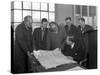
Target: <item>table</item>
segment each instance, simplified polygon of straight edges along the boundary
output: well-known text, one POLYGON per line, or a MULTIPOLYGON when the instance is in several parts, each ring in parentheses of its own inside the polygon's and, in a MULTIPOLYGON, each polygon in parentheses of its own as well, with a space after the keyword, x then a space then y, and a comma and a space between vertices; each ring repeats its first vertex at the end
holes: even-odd
POLYGON ((34 73, 39 72, 50 72, 63 71, 76 70, 85 70, 85 68, 76 63, 66 64, 58 66, 55 68, 45 69, 40 63, 39 65, 39 61, 38 64, 34 64, 33 67, 34 67, 33 71, 34 73), (80 67, 80 69, 77 69, 77 67, 80 67), (75 70, 75 68, 76 68, 76 69, 75 70))
POLYGON ((33 55, 36 57, 37 61, 37 63, 35 64, 33 64, 33 72, 46 72, 59 71, 63 71, 71 69, 77 67, 77 66, 81 68, 82 69, 79 64, 76 63, 78 62, 73 61, 75 60, 69 59, 65 56, 63 55, 59 49, 55 49, 54 51, 40 51, 38 55, 37 52, 33 55))

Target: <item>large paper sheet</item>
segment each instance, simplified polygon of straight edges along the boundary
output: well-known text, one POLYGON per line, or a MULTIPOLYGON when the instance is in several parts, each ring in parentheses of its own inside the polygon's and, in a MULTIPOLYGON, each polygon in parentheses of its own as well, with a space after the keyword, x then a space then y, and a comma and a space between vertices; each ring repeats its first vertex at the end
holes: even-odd
POLYGON ((69 59, 61 53, 61 52, 58 48, 52 51, 46 51, 40 50, 36 52, 34 52, 34 55, 36 58, 45 69, 51 68, 61 65, 65 64, 76 63, 76 62, 70 59, 69 59))

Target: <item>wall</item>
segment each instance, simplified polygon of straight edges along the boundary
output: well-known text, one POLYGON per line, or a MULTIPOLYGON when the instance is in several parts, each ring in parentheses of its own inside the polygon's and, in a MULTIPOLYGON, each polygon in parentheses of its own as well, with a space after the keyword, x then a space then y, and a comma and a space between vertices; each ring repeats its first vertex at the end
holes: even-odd
POLYGON ((66 17, 70 17, 68 16, 72 17, 72 22, 74 18, 74 13, 73 6, 71 5, 66 4, 68 5, 65 4, 55 4, 55 21, 59 24, 64 23, 66 17))

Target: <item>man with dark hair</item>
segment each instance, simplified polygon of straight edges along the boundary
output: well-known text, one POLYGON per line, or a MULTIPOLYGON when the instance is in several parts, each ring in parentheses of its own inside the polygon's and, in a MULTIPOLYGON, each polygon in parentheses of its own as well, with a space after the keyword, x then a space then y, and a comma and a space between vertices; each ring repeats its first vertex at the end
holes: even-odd
POLYGON ((78 27, 78 31, 81 35, 82 39, 83 37, 83 41, 85 45, 86 50, 85 48, 85 54, 84 58, 87 58, 88 52, 88 37, 89 33, 87 32, 93 31, 93 30, 92 26, 88 25, 85 24, 85 19, 83 18, 79 18, 78 20, 80 25, 78 27))
POLYGON ((65 54, 64 55, 68 56, 72 56, 73 58, 74 54, 74 51, 71 50, 71 45, 75 43, 72 42, 75 42, 76 32, 76 27, 72 24, 71 19, 71 17, 66 17, 65 20, 65 24, 66 22, 65 28, 64 26, 66 33, 67 37, 66 38, 66 42, 63 50, 61 51, 65 54), (70 40, 69 41, 69 39, 70 39, 70 40))
POLYGON ((80 30, 81 28, 82 33, 88 32, 89 31, 94 29, 89 25, 86 25, 85 23, 85 19, 83 18, 79 18, 78 20, 80 25, 79 26, 80 30))
POLYGON ((14 72, 12 73, 27 73, 28 71, 28 55, 32 52, 33 48, 33 44, 34 40, 33 42, 32 29, 32 25, 33 21, 31 16, 27 16, 23 19, 25 20, 19 25, 18 26, 15 31, 15 44, 14 59, 14 72))
POLYGON ((71 17, 67 17, 66 16, 65 21, 70 20, 71 22, 71 17))
POLYGON ((46 39, 48 30, 47 26, 48 22, 46 18, 43 18, 41 21, 41 23, 40 28, 36 28, 33 33, 33 34, 35 41, 35 49, 38 50, 40 49, 45 50, 46 48, 46 39))
POLYGON ((86 19, 82 18, 77 19, 80 21, 80 20, 84 22, 86 21, 84 20, 86 19))
POLYGON ((66 26, 65 24, 65 28, 67 35, 73 35, 74 36, 76 32, 76 26, 73 24, 72 23, 71 17, 67 17, 65 20, 66 26))
POLYGON ((67 37, 66 38, 66 42, 64 48, 65 49, 61 51, 65 54, 63 55, 74 57, 72 58, 78 62, 80 62, 83 58, 83 51, 82 44, 80 40, 80 39, 77 28, 76 26, 72 24, 71 19, 71 17, 67 17, 65 20, 66 23, 65 28, 66 33, 67 37))
POLYGON ((89 25, 87 25, 85 24, 85 20, 86 19, 82 18, 77 19, 79 20, 79 24, 80 24, 78 27, 78 31, 79 29, 82 34, 83 39, 84 38, 85 45, 86 47, 87 52, 88 50, 88 39, 87 41, 88 37, 88 32, 94 29, 89 25))
POLYGON ((45 18, 43 18, 41 22, 44 23, 42 22, 47 22, 47 19, 45 18))

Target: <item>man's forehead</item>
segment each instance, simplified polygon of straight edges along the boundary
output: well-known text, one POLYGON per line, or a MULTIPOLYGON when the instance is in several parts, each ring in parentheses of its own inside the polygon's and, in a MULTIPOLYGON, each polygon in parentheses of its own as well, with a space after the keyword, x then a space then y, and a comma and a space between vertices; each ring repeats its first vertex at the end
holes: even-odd
POLYGON ((65 21, 72 21, 68 19, 68 20, 65 21))
POLYGON ((79 22, 83 22, 81 19, 79 22))
POLYGON ((44 21, 43 23, 48 23, 48 21, 44 21))

